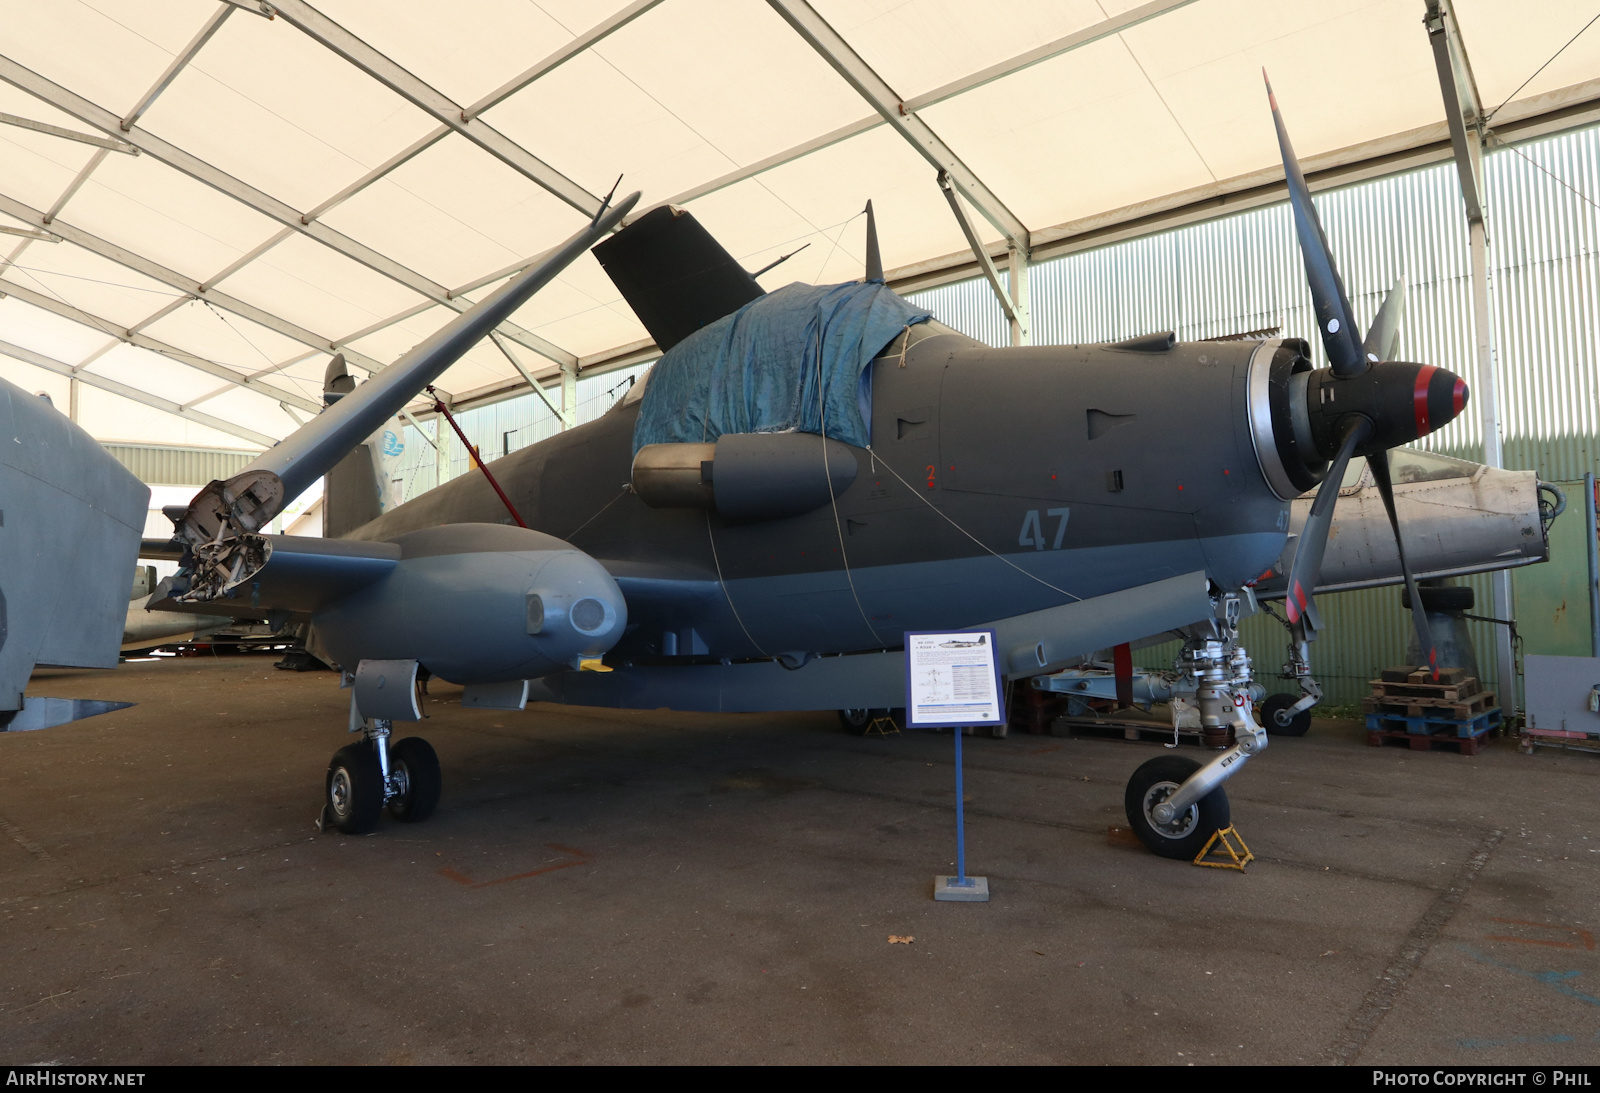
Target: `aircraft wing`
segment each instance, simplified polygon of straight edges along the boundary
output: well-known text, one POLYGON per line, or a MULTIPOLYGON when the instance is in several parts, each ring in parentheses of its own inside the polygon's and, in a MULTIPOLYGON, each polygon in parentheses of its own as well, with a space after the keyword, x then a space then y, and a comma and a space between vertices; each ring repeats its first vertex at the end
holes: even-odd
MULTIPOLYGON (((566 672, 531 682, 528 699, 607 707, 729 712, 897 707, 905 704, 905 659, 902 651, 821 657, 791 671, 775 661, 722 665, 620 667, 608 673, 566 672)), ((1009 680, 1051 672, 1095 651, 1211 618, 1213 611, 1206 574, 1198 571, 1113 593, 971 627, 994 630, 1002 674, 1009 680)))

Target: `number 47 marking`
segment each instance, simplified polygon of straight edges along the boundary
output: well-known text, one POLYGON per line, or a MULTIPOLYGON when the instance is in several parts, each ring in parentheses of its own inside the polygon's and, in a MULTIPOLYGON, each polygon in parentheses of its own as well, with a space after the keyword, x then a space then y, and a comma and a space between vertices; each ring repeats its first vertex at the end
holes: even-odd
MULTIPOLYGON (((1024 546, 1032 545, 1037 550, 1047 549, 1041 519, 1040 510, 1028 510, 1025 515, 1019 540, 1019 545, 1024 546)), ((1070 512, 1070 508, 1054 508, 1045 510, 1046 517, 1054 517, 1058 520, 1053 540, 1049 548, 1055 550, 1061 549, 1070 512)))

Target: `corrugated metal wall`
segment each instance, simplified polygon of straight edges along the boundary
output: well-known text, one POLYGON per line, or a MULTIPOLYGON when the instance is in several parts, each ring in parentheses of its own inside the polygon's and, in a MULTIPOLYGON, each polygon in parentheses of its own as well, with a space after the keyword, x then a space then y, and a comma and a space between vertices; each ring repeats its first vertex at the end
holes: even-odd
POLYGON ((151 485, 185 485, 202 486, 214 480, 226 479, 242 470, 258 454, 253 452, 130 445, 105 444, 106 450, 144 483, 151 485))
MULTIPOLYGON (((1537 470, 1545 481, 1571 482, 1600 467, 1600 366, 1595 358, 1600 318, 1600 129, 1587 129, 1492 152, 1486 157, 1494 345, 1501 376, 1505 466, 1537 470)), ((1030 271, 1035 344, 1106 342, 1166 329, 1190 340, 1281 326, 1285 334, 1304 338, 1322 355, 1287 203, 1039 263, 1030 271)), ((1405 276, 1409 286, 1399 354, 1474 378, 1467 237, 1454 165, 1442 165, 1319 195, 1315 200, 1358 317, 1372 317, 1395 278, 1405 276)), ((1403 661, 1407 622, 1393 588, 1323 597, 1328 628, 1314 650, 1314 666, 1335 702, 1354 702, 1377 667, 1403 661)), ((969 281, 916 294, 912 298, 949 324, 994 346, 1008 342, 1002 312, 985 282, 969 281)), ((1470 411, 1422 443, 1426 448, 1481 460, 1480 417, 1470 411)), ((1243 634, 1265 680, 1283 660, 1284 631, 1268 617, 1247 621, 1243 634)), ((1469 624, 1486 676, 1493 677, 1491 624, 1469 624)), ((1168 665, 1175 646, 1143 650, 1141 664, 1168 665)), ((1480 614, 1490 613, 1487 577, 1466 579, 1477 590, 1480 614)), ((1530 651, 1541 651, 1537 620, 1523 620, 1530 651)), ((1549 564, 1584 566, 1583 557, 1561 557, 1549 564)))

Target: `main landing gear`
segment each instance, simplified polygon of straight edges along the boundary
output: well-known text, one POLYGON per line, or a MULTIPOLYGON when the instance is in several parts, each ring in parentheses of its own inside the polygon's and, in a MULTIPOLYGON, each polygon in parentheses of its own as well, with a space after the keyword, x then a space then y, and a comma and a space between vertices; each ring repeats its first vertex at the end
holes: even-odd
POLYGON ((1230 729, 1237 742, 1202 765, 1182 756, 1164 755, 1146 762, 1135 771, 1125 790, 1125 810, 1132 830, 1147 850, 1167 858, 1193 860, 1215 832, 1230 825, 1230 808, 1222 784, 1267 745, 1267 732, 1255 722, 1251 712, 1251 662, 1237 638, 1241 603, 1235 594, 1219 596, 1215 618, 1208 623, 1186 629, 1185 644, 1177 666, 1197 683, 1195 695, 1202 730, 1207 737, 1226 739, 1230 729))
POLYGON ((375 830, 385 806, 393 817, 402 822, 419 822, 431 816, 439 802, 442 786, 440 766, 434 749, 421 737, 407 737, 390 746, 391 721, 376 718, 366 720, 361 727, 363 740, 340 749, 330 761, 325 782, 325 802, 317 826, 325 831, 330 826, 346 834, 362 834, 375 830))

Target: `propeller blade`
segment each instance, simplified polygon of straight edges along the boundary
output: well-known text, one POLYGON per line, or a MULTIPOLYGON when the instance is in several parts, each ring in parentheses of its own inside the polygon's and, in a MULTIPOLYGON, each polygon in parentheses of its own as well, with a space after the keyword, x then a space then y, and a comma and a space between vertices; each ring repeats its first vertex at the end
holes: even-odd
POLYGON ((1384 451, 1368 457, 1375 484, 1380 493, 1394 533, 1396 546, 1410 601, 1419 642, 1435 680, 1439 679, 1437 652, 1426 611, 1422 603, 1414 577, 1406 558, 1393 496, 1392 482, 1388 460, 1388 452, 1384 451))
POLYGON ((1313 630, 1317 627, 1312 599, 1327 544, 1336 501, 1348 463, 1355 449, 1371 435, 1373 425, 1363 416, 1351 416, 1344 428, 1341 446, 1320 487, 1302 531, 1288 578, 1286 608, 1289 621, 1296 624, 1306 615, 1313 630))
MULTIPOLYGON (((359 387, 354 386, 315 417, 225 482, 213 481, 196 494, 179 526, 178 536, 192 546, 222 540, 222 531, 255 532, 317 479, 332 469, 352 448, 392 416, 492 330, 600 240, 630 212, 641 196, 636 190, 617 205, 602 210, 596 219, 476 304, 463 311, 359 387)), ((330 362, 326 381, 338 391, 343 362, 330 362)), ((197 580, 193 587, 211 590, 196 598, 211 598, 224 586, 197 580)))
POLYGON ((640 196, 635 192, 516 276, 484 300, 456 316, 421 343, 249 465, 248 470, 269 469, 283 481, 285 504, 333 467, 353 447, 407 403, 496 326, 589 249, 629 213, 640 196))
POLYGON ((1358 338, 1354 314, 1336 268, 1323 230, 1312 203, 1303 173, 1291 145, 1270 82, 1263 70, 1299 240, 1319 329, 1333 372, 1340 377, 1359 375, 1367 369, 1367 353, 1358 338))
POLYGON ((1405 277, 1401 275, 1388 293, 1364 340, 1364 348, 1370 362, 1394 360, 1398 342, 1399 329, 1404 315, 1407 283, 1405 277))

